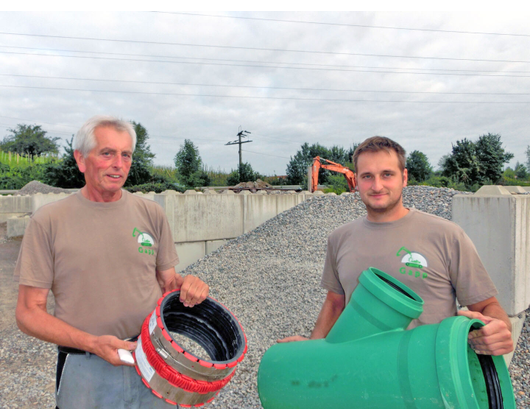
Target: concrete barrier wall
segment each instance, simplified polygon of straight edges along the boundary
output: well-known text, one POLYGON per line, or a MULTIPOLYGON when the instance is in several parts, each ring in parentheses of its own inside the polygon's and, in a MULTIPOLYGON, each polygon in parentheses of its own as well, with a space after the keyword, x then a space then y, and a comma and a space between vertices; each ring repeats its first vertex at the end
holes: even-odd
MULTIPOLYGON (((285 192, 268 194, 264 192, 252 193, 244 191, 238 194, 228 190, 220 192, 209 190, 203 193, 190 190, 183 194, 171 190, 160 194, 151 193, 147 194, 136 193, 144 198, 154 200, 165 210, 178 254, 181 262, 176 266, 177 271, 183 270, 190 264, 221 247, 228 241, 250 231, 276 215, 304 201, 313 194, 305 192, 285 192)), ((29 215, 43 205, 65 198, 68 194, 39 194, 27 196, 0 197, 0 213, 7 221, 8 237, 22 236, 29 220, 29 215)))
POLYGON ((460 225, 472 240, 487 270, 499 291, 498 300, 510 316, 515 316, 529 308, 530 301, 530 194, 520 187, 485 186, 472 195, 456 195, 453 199, 453 221, 460 225))
POLYGON ((160 204, 165 210, 181 262, 175 267, 179 271, 222 246, 226 242, 252 230, 271 218, 288 209, 297 205, 313 195, 307 192, 274 194, 242 192, 238 194, 226 190, 218 193, 213 191, 204 192, 188 191, 183 194, 168 191, 154 196, 154 200, 160 204))

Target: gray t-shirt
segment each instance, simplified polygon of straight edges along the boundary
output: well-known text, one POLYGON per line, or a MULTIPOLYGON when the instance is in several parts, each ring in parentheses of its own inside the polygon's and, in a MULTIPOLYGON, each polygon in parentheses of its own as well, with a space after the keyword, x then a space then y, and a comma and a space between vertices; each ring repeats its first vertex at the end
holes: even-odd
POLYGON ((31 218, 24 235, 14 275, 19 284, 52 290, 55 298, 55 316, 77 328, 95 335, 114 335, 122 339, 136 335, 140 332, 142 322, 155 307, 162 292, 156 279, 156 270, 163 271, 175 266, 179 262, 165 213, 157 203, 134 195, 122 189, 122 197, 116 202, 105 203, 89 201, 79 192, 59 201, 41 207, 31 218))
POLYGON ((424 324, 437 323, 448 317, 456 315, 456 297, 461 305, 468 305, 483 301, 497 294, 497 290, 482 263, 474 245, 462 229, 454 223, 439 217, 416 210, 412 208, 406 216, 394 222, 376 223, 368 221, 366 217, 357 219, 336 229, 328 238, 327 254, 321 284, 326 289, 335 293, 345 295, 347 304, 362 272, 370 267, 379 269, 400 281, 420 295, 425 302, 423 312, 419 319, 412 322, 409 328, 424 324))

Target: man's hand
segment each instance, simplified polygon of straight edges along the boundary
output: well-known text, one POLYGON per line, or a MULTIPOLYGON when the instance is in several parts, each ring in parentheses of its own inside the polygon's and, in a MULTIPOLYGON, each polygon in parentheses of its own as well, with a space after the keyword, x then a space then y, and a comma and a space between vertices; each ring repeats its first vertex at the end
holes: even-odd
POLYGON ((186 307, 191 307, 204 301, 208 295, 209 291, 209 286, 197 277, 192 275, 188 275, 183 278, 177 274, 180 278, 181 281, 177 280, 177 284, 180 288, 180 300, 184 305, 186 307))
POLYGON ((285 343, 289 342, 302 341, 308 340, 310 339, 299 335, 295 335, 297 336, 292 336, 277 340, 277 343, 285 343))
POLYGON ((469 345, 474 349, 477 354, 492 355, 501 355, 509 353, 513 351, 514 347, 511 333, 507 325, 504 321, 487 316, 475 311, 458 311, 458 315, 467 317, 471 319, 479 319, 487 325, 479 329, 471 331, 468 336, 469 345))
POLYGON ((121 340, 114 336, 108 335, 100 336, 95 338, 91 352, 115 366, 123 365, 132 366, 132 365, 121 360, 118 354, 118 349, 124 349, 131 352, 135 350, 137 346, 136 342, 127 341, 121 340))
POLYGON ((191 307, 205 300, 209 293, 209 286, 197 277, 192 275, 188 275, 184 278, 179 274, 175 272, 174 268, 163 271, 157 271, 157 280, 163 293, 177 289, 180 289, 180 301, 187 307, 191 307))

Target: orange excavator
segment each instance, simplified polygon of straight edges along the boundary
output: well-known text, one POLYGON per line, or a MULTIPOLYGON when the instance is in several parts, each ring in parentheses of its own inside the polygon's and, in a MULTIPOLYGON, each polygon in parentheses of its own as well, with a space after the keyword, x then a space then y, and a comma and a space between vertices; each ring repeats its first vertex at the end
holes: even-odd
POLYGON ((339 164, 323 158, 316 156, 313 160, 311 175, 311 192, 317 191, 319 170, 324 169, 337 172, 342 173, 346 179, 350 192, 354 192, 356 184, 354 176, 354 172, 350 169, 339 164))

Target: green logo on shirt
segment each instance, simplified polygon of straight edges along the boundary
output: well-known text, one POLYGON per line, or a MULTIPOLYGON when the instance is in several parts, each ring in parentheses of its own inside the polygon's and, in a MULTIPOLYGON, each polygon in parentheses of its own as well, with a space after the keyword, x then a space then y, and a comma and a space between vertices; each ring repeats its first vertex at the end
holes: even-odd
POLYGON ((149 255, 153 255, 156 253, 152 249, 148 249, 154 245, 154 240, 150 234, 143 232, 136 228, 134 228, 133 231, 132 236, 137 238, 137 242, 142 246, 139 246, 138 251, 139 253, 149 255))
POLYGON ((402 274, 406 274, 416 278, 421 276, 422 279, 427 278, 427 273, 423 273, 419 270, 423 268, 428 267, 428 263, 426 258, 422 255, 416 252, 410 252, 406 247, 401 247, 395 256, 399 257, 402 256, 401 262, 407 267, 401 267, 398 271, 402 274))

